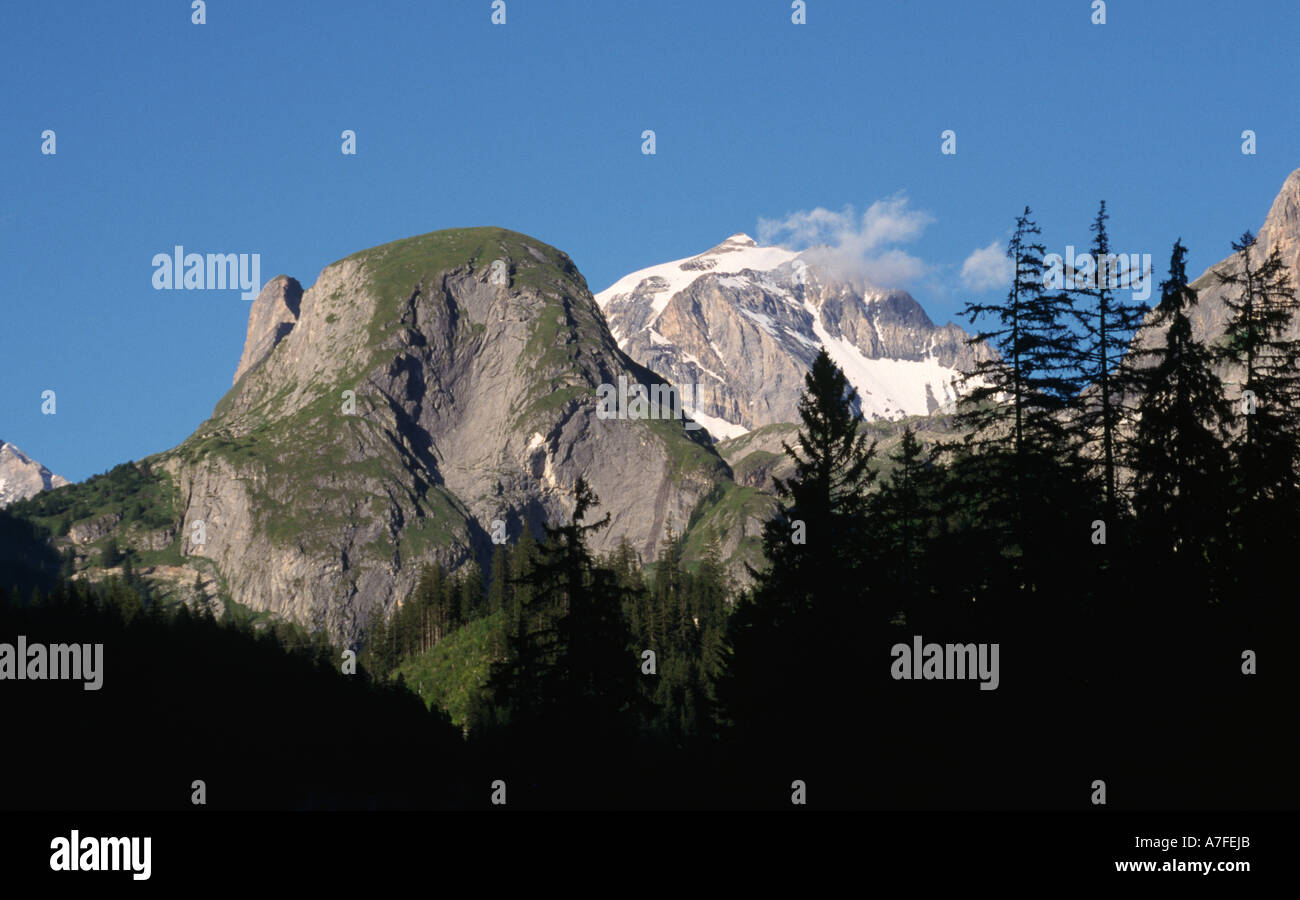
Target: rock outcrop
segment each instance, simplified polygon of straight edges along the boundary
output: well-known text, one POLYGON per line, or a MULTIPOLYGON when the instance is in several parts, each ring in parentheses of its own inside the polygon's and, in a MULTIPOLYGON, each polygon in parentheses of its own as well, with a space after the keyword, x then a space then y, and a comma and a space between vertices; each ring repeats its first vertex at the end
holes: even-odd
POLYGON ((251 306, 244 349, 231 384, 237 383, 244 374, 260 365, 283 339, 290 333, 297 322, 303 290, 298 281, 285 275, 280 275, 268 282, 255 299, 251 306))

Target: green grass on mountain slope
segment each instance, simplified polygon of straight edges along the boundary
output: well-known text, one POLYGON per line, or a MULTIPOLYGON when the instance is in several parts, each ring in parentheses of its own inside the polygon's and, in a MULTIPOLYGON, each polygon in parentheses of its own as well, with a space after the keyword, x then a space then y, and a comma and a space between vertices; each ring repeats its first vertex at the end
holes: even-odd
POLYGON ((522 234, 497 227, 478 227, 437 231, 392 242, 355 253, 344 259, 362 264, 376 301, 376 308, 370 324, 371 346, 380 346, 400 319, 403 306, 419 283, 433 284, 442 273, 467 265, 475 272, 485 269, 499 258, 509 262, 511 285, 531 287, 543 293, 553 293, 564 283, 574 292, 585 286, 572 262, 559 250, 522 234))
POLYGON ((498 612, 466 624, 424 653, 407 659, 397 669, 408 688, 417 692, 430 708, 436 707, 446 712, 458 727, 465 728, 470 722, 476 709, 487 704, 490 697, 487 686, 492 660, 491 634, 499 627, 502 613, 498 612))
MULTIPOLYGON (((774 504, 772 497, 763 491, 729 481, 720 481, 700 501, 693 513, 683 536, 682 554, 688 568, 694 569, 705 554, 710 540, 729 534, 738 533, 749 520, 764 521, 772 515, 774 504)), ((751 527, 755 533, 742 538, 735 550, 723 562, 746 562, 756 567, 761 564, 762 546, 757 527, 751 527)))
POLYGON ((9 511, 39 525, 55 536, 65 535, 73 524, 109 514, 120 515, 119 529, 137 525, 145 529, 159 529, 175 523, 179 518, 177 493, 168 473, 154 470, 148 459, 138 464, 131 462, 122 463, 105 473, 93 476, 85 481, 46 491, 10 506, 9 511))

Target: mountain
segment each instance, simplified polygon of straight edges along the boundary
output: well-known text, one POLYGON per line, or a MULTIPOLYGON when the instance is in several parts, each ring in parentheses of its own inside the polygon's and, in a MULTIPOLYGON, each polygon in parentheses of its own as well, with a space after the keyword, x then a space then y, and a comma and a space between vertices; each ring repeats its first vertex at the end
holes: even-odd
POLYGON ((719 439, 732 438, 762 426, 798 421, 797 405, 807 370, 823 346, 859 392, 862 413, 869 419, 923 415, 949 408, 958 395, 953 380, 989 352, 984 346, 966 346, 967 333, 952 323, 937 327, 908 292, 877 288, 856 274, 838 271, 823 251, 799 252, 760 245, 746 234, 736 234, 702 254, 633 272, 595 295, 621 350, 676 385, 699 385, 691 413, 719 439))
MULTIPOLYGON (((583 476, 599 496, 596 518, 609 514, 611 526, 592 537, 595 551, 610 551, 624 538, 648 560, 656 555, 669 528, 681 534, 693 523, 735 520, 737 486, 706 435, 680 418, 602 418, 596 411, 601 384, 654 384, 663 380, 619 351, 583 278, 567 255, 531 237, 494 227, 437 231, 362 251, 326 267, 309 289, 284 274, 269 281, 254 301, 233 387, 217 404, 211 417, 178 447, 115 471, 112 478, 65 497, 56 494, 33 514, 76 550, 79 563, 99 558, 91 551, 111 535, 142 552, 137 564, 189 568, 216 582, 218 593, 243 605, 354 640, 372 614, 409 595, 423 563, 437 561, 448 568, 490 564, 495 530, 511 541, 571 514, 576 480, 583 476)), ((732 528, 722 550, 732 554, 744 535, 732 528)))
POLYGON ((27 456, 16 445, 0 440, 0 509, 17 501, 29 498, 42 491, 68 484, 67 480, 60 476, 52 473, 43 465, 27 456))
MULTIPOLYGON (((1257 243, 1252 252, 1252 261, 1258 265, 1275 246, 1281 248, 1283 261, 1289 269, 1293 285, 1300 291, 1300 168, 1286 178, 1262 225, 1256 233, 1257 243)), ((1208 268, 1192 285, 1198 292, 1198 302, 1191 315, 1193 328, 1201 340, 1213 340, 1223 333, 1231 314, 1224 301, 1230 290, 1221 286, 1214 274, 1214 270, 1235 271, 1240 267, 1235 254, 1230 254, 1220 262, 1208 268)), ((1300 336, 1300 316, 1292 321, 1291 336, 1300 336)), ((1153 278, 1160 280, 1165 274, 1158 268, 1153 278)), ((1159 302, 1156 295, 1152 302, 1159 302)))

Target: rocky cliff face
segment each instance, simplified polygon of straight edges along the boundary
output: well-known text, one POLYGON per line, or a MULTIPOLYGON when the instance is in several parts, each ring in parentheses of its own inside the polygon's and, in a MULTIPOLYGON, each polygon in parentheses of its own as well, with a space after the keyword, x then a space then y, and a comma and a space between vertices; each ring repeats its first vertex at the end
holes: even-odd
POLYGON ((0 509, 19 500, 28 498, 42 491, 68 484, 67 480, 51 472, 43 465, 27 456, 14 445, 0 440, 0 509))
POLYGON ((660 381, 618 349, 581 275, 566 255, 529 237, 500 229, 465 229, 420 236, 359 253, 329 266, 305 293, 288 277, 273 279, 255 300, 235 385, 193 437, 157 459, 179 491, 182 554, 210 559, 236 601, 353 638, 374 610, 390 606, 412 589, 421 562, 436 559, 451 567, 490 558, 493 521, 503 522, 509 537, 569 515, 576 478, 590 482, 612 524, 595 539, 595 550, 609 550, 623 536, 648 557, 656 553, 667 526, 683 531, 700 502, 731 475, 702 432, 687 430, 681 420, 605 419, 595 415, 599 385, 660 381))
POLYGON ((951 406, 957 396, 955 379, 990 351, 981 346, 966 346, 967 333, 952 323, 937 327, 907 292, 879 289, 856 276, 839 274, 818 263, 818 256, 758 245, 753 239, 740 233, 700 255, 632 273, 596 295, 622 350, 676 384, 699 385, 695 413, 717 439, 731 438, 765 425, 798 421, 797 405, 811 362, 823 346, 857 389, 865 417, 889 419, 935 412, 951 406))
MULTIPOLYGON (((1253 264, 1259 264, 1276 245, 1281 251, 1282 259, 1289 269, 1293 286, 1300 292, 1300 168, 1286 179, 1261 227, 1256 232, 1257 242, 1251 253, 1253 264)), ((1212 341, 1222 334, 1231 314, 1225 300, 1231 289, 1223 288, 1214 274, 1216 270, 1231 273, 1240 268, 1235 252, 1209 268, 1191 284, 1198 292, 1198 302, 1191 315, 1194 331, 1200 340, 1212 341)), ((1143 346, 1159 338, 1154 332, 1140 337, 1143 346)), ((1293 321, 1292 334, 1300 337, 1300 319, 1293 321)), ((1153 277, 1157 281, 1165 277, 1158 264, 1153 277)), ((1150 302, 1155 305, 1160 300, 1157 291, 1150 302)), ((1155 263, 1163 262, 1164 257, 1155 257, 1155 263)), ((1238 232, 1224 241, 1236 239, 1238 232)))
POLYGON ((287 336, 297 322, 303 289, 295 279, 282 275, 269 282, 260 292, 251 307, 244 349, 231 384, 237 383, 244 374, 262 363, 283 338, 287 336))

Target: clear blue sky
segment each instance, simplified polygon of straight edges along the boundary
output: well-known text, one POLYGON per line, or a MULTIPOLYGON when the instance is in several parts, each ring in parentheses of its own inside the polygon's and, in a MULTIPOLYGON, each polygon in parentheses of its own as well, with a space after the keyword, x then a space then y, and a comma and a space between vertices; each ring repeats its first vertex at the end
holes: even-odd
POLYGON ((260 252, 263 282, 284 271, 309 286, 326 264, 370 245, 451 226, 497 225, 529 233, 571 254, 595 292, 630 270, 703 251, 736 231, 756 233, 759 221, 815 208, 861 210, 900 193, 932 222, 899 248, 924 264, 925 276, 908 286, 938 322, 951 318, 971 294, 959 274, 970 252, 1006 237, 1016 211, 1033 206, 1050 250, 1085 244, 1097 200, 1107 199, 1116 249, 1151 253, 1161 276, 1174 238, 1183 236, 1195 274, 1229 253, 1229 240, 1260 223, 1285 176, 1300 165, 1298 3, 1112 0, 1105 25, 1091 25, 1090 0, 903 2, 808 0, 807 25, 791 25, 789 0, 507 0, 507 25, 490 25, 490 0, 397 3, 210 0, 206 26, 191 25, 190 2, 5 2, 0 18, 0 161, 0 227, 5 263, 0 340, 0 436, 74 481, 177 444, 203 420, 228 387, 242 347, 249 305, 236 292, 153 291, 151 258, 179 244, 198 252, 260 252), (57 156, 41 156, 40 135, 47 127, 57 133, 57 156), (957 131, 957 156, 939 154, 942 130, 957 131), (339 152, 344 128, 357 132, 357 156, 339 152), (1241 154, 1242 130, 1258 133, 1258 155, 1241 154), (657 131, 657 155, 641 155, 642 130, 657 131), (44 389, 57 390, 57 415, 40 412, 44 389))

